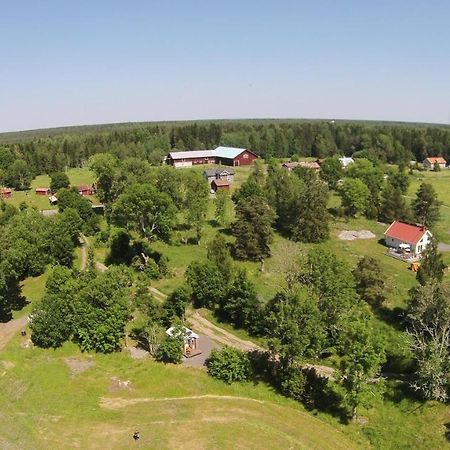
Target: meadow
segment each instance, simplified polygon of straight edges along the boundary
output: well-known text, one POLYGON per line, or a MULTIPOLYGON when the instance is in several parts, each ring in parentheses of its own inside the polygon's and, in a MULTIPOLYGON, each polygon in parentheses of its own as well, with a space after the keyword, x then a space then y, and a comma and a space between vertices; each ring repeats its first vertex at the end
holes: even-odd
MULTIPOLYGON (((263 383, 226 385, 209 377, 202 370, 156 363, 148 359, 133 360, 127 350, 109 355, 81 353, 74 344, 67 344, 57 351, 26 347, 28 337, 16 336, 0 354, 0 411, 8 411, 0 414, 0 447, 9 449, 84 448, 193 448, 243 448, 258 449, 297 448, 320 449, 332 448, 427 449, 450 448, 449 442, 444 437, 445 425, 450 421, 446 405, 433 402, 420 403, 397 381, 387 381, 384 399, 368 409, 360 410, 365 421, 344 425, 335 417, 318 412, 308 412, 298 403, 283 397, 263 383), (132 432, 140 430, 141 438, 137 443, 132 440, 132 432)), ((377 316, 377 326, 384 335, 391 351, 401 351, 405 344, 404 335, 399 328, 409 289, 415 285, 415 274, 408 269, 408 265, 386 255, 386 247, 380 242, 387 225, 359 217, 350 219, 340 218, 332 221, 330 240, 320 245, 354 266, 362 256, 369 255, 379 259, 388 285, 386 306, 377 316), (341 230, 370 230, 376 235, 374 239, 346 241, 338 239, 341 230)), ((206 244, 218 231, 231 241, 229 226, 233 218, 231 206, 226 224, 217 225, 214 220, 214 208, 211 200, 206 225, 199 245, 183 244, 175 237, 173 246, 158 241, 153 247, 168 257, 171 276, 154 282, 153 286, 167 294, 184 282, 184 270, 193 261, 206 259, 206 244)), ((283 287, 283 272, 288 254, 301 258, 312 245, 295 244, 276 234, 271 246, 272 256, 266 260, 263 273, 258 263, 236 262, 237 267, 246 268, 264 303, 283 287)), ((450 222, 450 194, 446 186, 450 180, 450 170, 436 173, 422 172, 413 174, 408 197, 413 197, 420 183, 425 180, 433 184, 443 205, 441 218, 435 232, 441 241, 450 243, 448 229, 450 222)), ((15 318, 27 314, 42 295, 50 268, 43 276, 24 280, 23 291, 30 303, 21 311, 15 313, 15 318)), ((94 175, 86 169, 72 169, 68 174, 73 185, 90 183, 94 175)), ((235 188, 248 176, 248 168, 237 168, 235 188)), ((232 325, 218 324, 245 339, 253 339, 245 331, 233 329, 232 325)), ((100 245, 96 250, 96 259, 103 261, 108 250, 100 245)), ((48 178, 38 177, 33 183, 33 188, 49 184, 48 178)), ((218 323, 211 312, 201 311, 209 320, 218 323)), ((334 206, 340 202, 335 195, 329 201, 334 206)), ((74 265, 80 265, 80 250, 74 265)), ((445 254, 446 263, 450 263, 450 254, 445 254)))

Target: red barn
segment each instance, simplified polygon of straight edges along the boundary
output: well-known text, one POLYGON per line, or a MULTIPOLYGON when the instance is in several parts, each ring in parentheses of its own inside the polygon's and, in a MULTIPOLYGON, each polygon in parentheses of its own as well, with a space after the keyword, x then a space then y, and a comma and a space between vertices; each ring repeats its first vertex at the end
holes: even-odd
POLYGON ((194 151, 172 152, 166 157, 167 163, 175 167, 189 167, 200 164, 221 164, 229 166, 244 166, 251 165, 258 156, 250 150, 244 148, 218 147, 213 150, 198 150, 194 151))
POLYGON ((3 199, 7 198, 11 198, 12 196, 12 190, 8 188, 4 188, 0 189, 0 198, 4 198, 3 199))
POLYGON ((40 188, 36 188, 35 191, 36 195, 47 196, 49 196, 51 192, 50 189, 51 188, 41 187, 40 188))

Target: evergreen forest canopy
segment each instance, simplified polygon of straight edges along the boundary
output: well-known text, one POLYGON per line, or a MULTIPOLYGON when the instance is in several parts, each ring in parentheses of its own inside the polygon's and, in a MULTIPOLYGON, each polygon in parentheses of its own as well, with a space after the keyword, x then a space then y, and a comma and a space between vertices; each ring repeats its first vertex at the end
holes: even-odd
POLYGON ((130 157, 138 157, 158 166, 167 151, 211 148, 220 144, 250 148, 260 156, 266 159, 273 157, 280 158, 298 156, 322 158, 336 154, 359 156, 390 163, 405 163, 412 159, 421 161, 428 156, 440 155, 450 159, 450 128, 443 125, 430 125, 377 122, 275 120, 243 120, 239 121, 212 121, 106 125, 43 130, 0 134, 0 184, 10 184, 17 189, 26 189, 26 182, 17 187, 10 181, 19 179, 23 180, 44 173, 53 173, 69 167, 82 167, 93 154, 106 152, 111 153, 121 160, 130 157))

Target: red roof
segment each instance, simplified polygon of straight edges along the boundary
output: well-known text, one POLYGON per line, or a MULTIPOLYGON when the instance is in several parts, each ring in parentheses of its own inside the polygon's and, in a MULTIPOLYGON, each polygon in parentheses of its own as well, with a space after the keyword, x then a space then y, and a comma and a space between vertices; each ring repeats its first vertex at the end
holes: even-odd
POLYGON ((77 187, 78 191, 87 191, 91 190, 91 187, 87 185, 80 185, 77 187))
POLYGON ((230 186, 230 182, 228 180, 222 179, 216 179, 212 181, 217 187, 221 187, 230 186))
POLYGON ((398 221, 394 221, 388 228, 383 235, 400 240, 407 243, 415 244, 422 238, 424 234, 428 231, 426 227, 406 223, 398 221))
POLYGON ((435 164, 437 162, 439 164, 446 164, 446 160, 442 157, 429 157, 425 159, 431 164, 435 164))
POLYGON ((3 194, 8 194, 12 193, 12 190, 9 188, 2 188, 1 190, 0 188, 0 192, 3 194))
POLYGON ((35 191, 38 192, 46 192, 50 190, 49 188, 45 187, 38 187, 40 188, 36 188, 35 191))

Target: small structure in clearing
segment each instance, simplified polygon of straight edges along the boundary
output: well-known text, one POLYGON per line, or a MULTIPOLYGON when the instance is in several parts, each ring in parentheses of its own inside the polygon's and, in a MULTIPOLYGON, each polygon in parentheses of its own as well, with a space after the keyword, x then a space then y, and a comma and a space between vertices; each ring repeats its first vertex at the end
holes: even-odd
POLYGON ((12 190, 8 188, 4 188, 0 189, 0 198, 4 198, 3 199, 7 198, 11 198, 12 196, 12 190))
POLYGON ((183 327, 179 328, 175 327, 171 327, 166 330, 166 334, 171 337, 183 337, 183 353, 185 357, 189 358, 200 354, 202 352, 198 350, 198 344, 199 336, 187 327, 183 327))
POLYGON ((47 196, 49 196, 51 192, 50 189, 51 188, 45 187, 38 187, 40 188, 36 188, 35 191, 36 195, 47 196))

